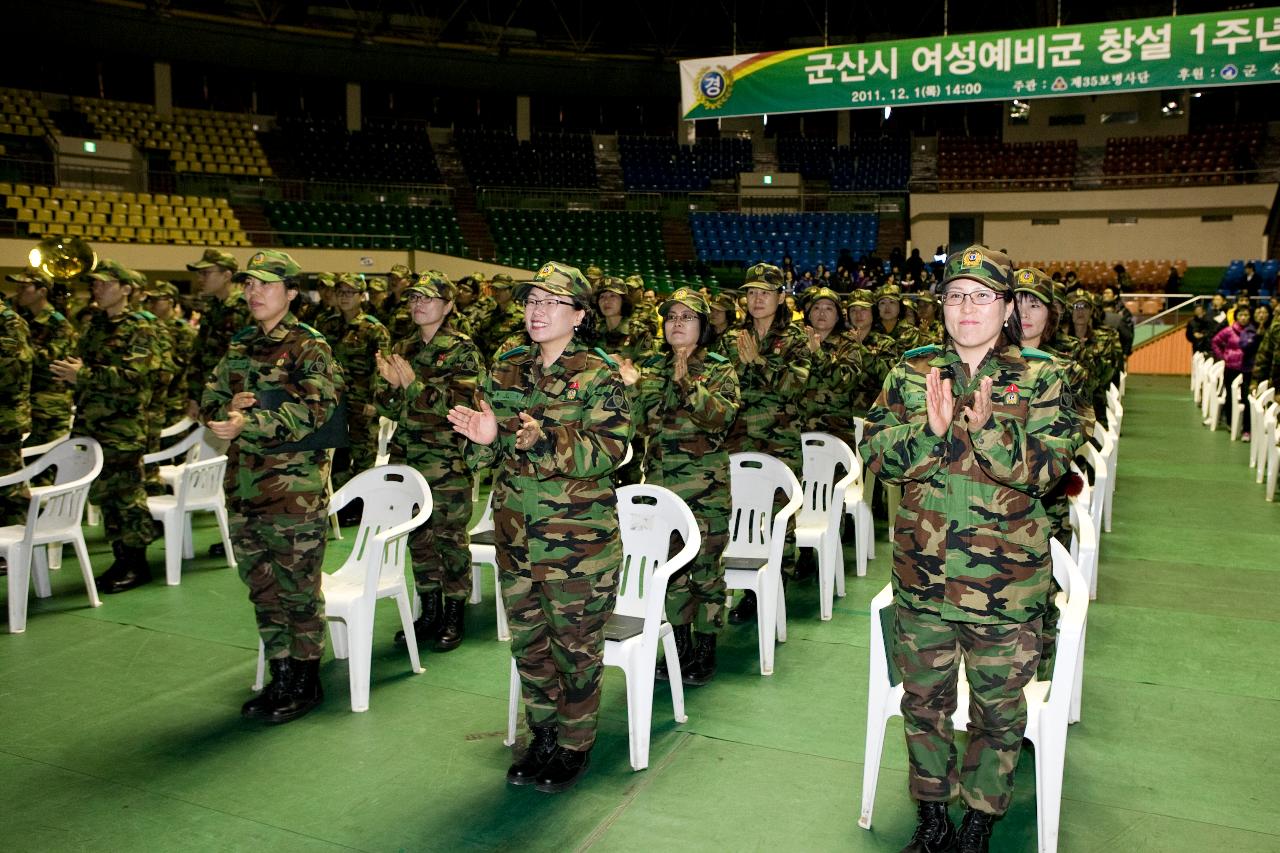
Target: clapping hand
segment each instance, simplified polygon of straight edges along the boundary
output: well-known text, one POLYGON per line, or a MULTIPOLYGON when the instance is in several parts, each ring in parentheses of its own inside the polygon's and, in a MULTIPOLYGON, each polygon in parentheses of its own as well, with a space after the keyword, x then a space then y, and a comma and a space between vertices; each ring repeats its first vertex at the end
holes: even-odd
POLYGON ((623 358, 619 364, 619 375, 627 386, 632 386, 637 382, 640 377, 640 371, 634 364, 630 358, 623 358))
POLYGON ((544 436, 539 422, 525 412, 519 412, 519 418, 522 424, 516 432, 515 445, 518 450, 528 450, 544 436))
POLYGON ((985 426, 992 414, 992 404, 991 393, 993 385, 992 377, 984 377, 981 381, 972 406, 966 406, 963 412, 966 422, 966 426, 970 433, 976 433, 985 426))
POLYGON ((447 417, 454 430, 476 443, 489 446, 497 437, 498 425, 496 417, 486 400, 480 399, 480 412, 464 406, 455 406, 449 412, 447 417))
POLYGON ((748 329, 740 329, 737 334, 737 347, 739 359, 743 364, 747 364, 755 362, 759 356, 759 347, 754 337, 748 329))
POLYGON ((948 430, 953 418, 955 402, 952 392, 952 379, 942 379, 940 369, 934 366, 926 377, 926 401, 929 430, 936 436, 942 436, 948 430))

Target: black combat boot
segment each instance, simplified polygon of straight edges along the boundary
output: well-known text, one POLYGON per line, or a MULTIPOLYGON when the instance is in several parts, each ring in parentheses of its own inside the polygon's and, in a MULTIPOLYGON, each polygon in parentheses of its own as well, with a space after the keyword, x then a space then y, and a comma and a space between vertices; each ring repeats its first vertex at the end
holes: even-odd
POLYGON ((457 648, 463 640, 465 635, 465 616, 466 598, 445 598, 444 603, 444 611, 443 624, 440 630, 434 646, 435 651, 447 652, 457 648))
MULTIPOLYGON (((435 640, 440 631, 443 619, 442 608, 442 591, 437 588, 431 591, 419 593, 422 606, 420 617, 414 621, 415 640, 420 647, 425 643, 435 640)), ((396 632, 394 639, 395 645, 406 645, 405 632, 401 630, 396 632)))
POLYGON ((958 834, 956 850, 960 853, 988 853, 990 840, 996 816, 969 808, 965 811, 958 834))
POLYGON ((152 579, 151 569, 147 561, 146 546, 130 546, 122 544, 120 548, 119 570, 114 578, 104 581, 99 579, 99 591, 104 594, 114 594, 124 592, 149 583, 152 579))
POLYGON ((305 715, 323 702, 323 692, 319 677, 319 660, 302 660, 292 659, 287 669, 290 677, 286 679, 276 701, 265 718, 268 724, 280 724, 290 722, 305 715))
POLYGON ((538 775, 536 790, 548 793, 558 793, 573 787, 582 777, 588 769, 590 750, 571 750, 564 747, 558 747, 554 755, 538 775))
POLYGON ((956 830, 948 815, 947 804, 943 802, 931 802, 919 801, 918 806, 918 826, 909 844, 900 853, 952 853, 956 848, 956 830))
POLYGON ((757 601, 755 592, 751 590, 744 590, 742 600, 729 612, 729 621, 733 624, 742 624, 755 620, 757 611, 757 601))
POLYGON ((124 567, 121 561, 121 556, 123 543, 116 541, 111 543, 111 546, 114 559, 110 566, 100 575, 95 580, 95 584, 101 593, 105 587, 113 583, 124 572, 124 567))
POLYGON ((279 699, 281 689, 290 677, 290 668, 295 662, 289 658, 282 659, 272 659, 268 661, 271 676, 271 680, 258 695, 243 704, 241 710, 241 716, 247 719, 258 719, 265 718, 279 699))
POLYGON ((511 765, 507 773, 507 781, 511 784, 521 786, 535 784, 539 775, 557 751, 557 725, 531 727, 531 736, 530 741, 521 759, 511 765))
POLYGON ((691 665, 686 669, 682 669, 682 683, 689 686, 702 686, 709 682, 714 676, 716 672, 716 653, 717 635, 713 633, 707 633, 695 632, 694 636, 696 641, 691 665))
MULTIPOLYGON (((678 658, 683 680, 683 675, 692 664, 692 655, 693 647, 690 624, 672 626, 678 658)), ((668 661, 664 658, 656 664, 655 679, 663 681, 669 681, 668 661)))

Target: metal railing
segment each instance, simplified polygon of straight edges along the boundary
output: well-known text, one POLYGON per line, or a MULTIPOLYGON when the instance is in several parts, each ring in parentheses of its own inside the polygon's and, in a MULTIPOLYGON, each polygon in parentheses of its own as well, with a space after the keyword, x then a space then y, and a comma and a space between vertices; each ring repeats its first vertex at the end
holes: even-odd
POLYGON ((1231 185, 1256 183, 1271 179, 1272 170, 1251 169, 1129 174, 1098 174, 1059 176, 1037 176, 1033 175, 1000 177, 913 178, 910 182, 910 191, 923 193, 942 192, 1011 190, 1016 191, 1034 191, 1074 189, 1123 188, 1165 188, 1179 186, 1231 185))

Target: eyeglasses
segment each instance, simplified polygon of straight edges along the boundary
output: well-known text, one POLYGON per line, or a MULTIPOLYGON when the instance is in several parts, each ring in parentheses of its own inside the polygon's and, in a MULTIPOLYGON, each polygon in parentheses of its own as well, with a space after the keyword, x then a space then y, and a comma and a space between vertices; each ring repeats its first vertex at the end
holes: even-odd
POLYGON ((955 307, 962 305, 967 298, 974 306, 987 306, 997 301, 1000 295, 990 289, 981 289, 967 293, 950 290, 944 293, 941 298, 944 305, 955 307))
POLYGON ((341 289, 341 288, 336 291, 337 296, 343 298, 348 298, 361 295, 360 291, 348 289, 341 289))
POLYGON ((689 324, 699 319, 699 316, 695 314, 679 314, 669 313, 666 318, 667 324, 689 324))
POLYGON ((244 291, 255 288, 260 289, 264 289, 270 286, 278 284, 284 285, 284 281, 278 281, 272 282, 264 281, 251 277, 249 277, 243 284, 244 291))
POLYGON ((574 303, 570 301, 557 300, 551 299, 524 299, 523 304, 526 309, 535 309, 542 308, 548 310, 552 310, 554 306, 572 306, 574 303))

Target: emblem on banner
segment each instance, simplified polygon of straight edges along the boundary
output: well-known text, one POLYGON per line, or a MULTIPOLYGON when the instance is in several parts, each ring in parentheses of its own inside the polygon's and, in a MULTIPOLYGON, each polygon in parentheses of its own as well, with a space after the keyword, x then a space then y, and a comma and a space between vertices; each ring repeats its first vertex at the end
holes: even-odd
POLYGON ((733 83, 731 72, 724 66, 702 68, 698 74, 696 100, 699 105, 709 109, 718 109, 726 103, 732 91, 733 83))

